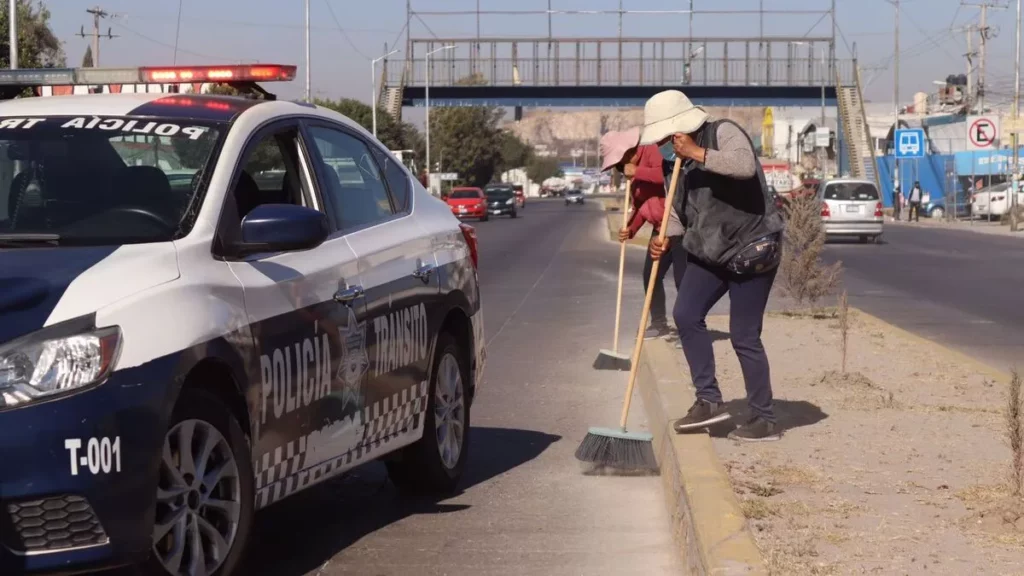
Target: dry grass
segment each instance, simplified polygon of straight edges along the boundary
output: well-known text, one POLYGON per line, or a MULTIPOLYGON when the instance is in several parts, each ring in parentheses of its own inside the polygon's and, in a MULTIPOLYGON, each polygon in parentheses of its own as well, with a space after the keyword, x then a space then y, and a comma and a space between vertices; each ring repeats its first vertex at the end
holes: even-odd
POLYGON ((837 309, 838 313, 838 323, 841 339, 841 373, 846 373, 848 351, 849 335, 849 316, 848 293, 844 289, 839 298, 837 309))
POLYGON ((1010 474, 1012 491, 1014 496, 1019 498, 1024 490, 1024 443, 1024 415, 1022 415, 1021 394, 1021 378, 1014 369, 1008 388, 1006 415, 1006 433, 1011 451, 1011 467, 1010 474))
POLYGON ((824 250, 826 238, 820 215, 820 202, 815 196, 798 196, 790 200, 786 208, 787 222, 783 239, 783 257, 779 272, 779 283, 783 293, 799 306, 808 305, 815 306, 820 299, 832 293, 838 285, 842 268, 841 262, 827 267, 821 260, 821 255, 824 250))

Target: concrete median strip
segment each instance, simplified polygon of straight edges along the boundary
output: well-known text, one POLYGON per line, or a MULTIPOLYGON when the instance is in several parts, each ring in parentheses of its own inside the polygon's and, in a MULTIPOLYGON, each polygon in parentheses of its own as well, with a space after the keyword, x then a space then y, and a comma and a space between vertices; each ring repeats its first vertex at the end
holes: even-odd
POLYGON ((671 429, 672 421, 684 415, 692 399, 687 395, 692 386, 686 378, 687 371, 681 363, 681 353, 665 340, 653 340, 644 343, 638 382, 642 399, 651 427, 655 452, 660 465, 668 510, 677 541, 681 548, 687 575, 767 575, 768 571, 753 537, 725 469, 716 454, 710 438, 705 434, 678 435, 671 429))

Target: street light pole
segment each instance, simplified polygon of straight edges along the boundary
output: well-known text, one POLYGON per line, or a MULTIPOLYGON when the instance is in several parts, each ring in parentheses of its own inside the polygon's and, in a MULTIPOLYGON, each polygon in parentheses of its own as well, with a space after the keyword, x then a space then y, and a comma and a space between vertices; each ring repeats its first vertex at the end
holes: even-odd
POLYGON ((311 99, 311 68, 310 45, 310 4, 309 0, 305 0, 305 61, 306 65, 305 76, 305 99, 308 103, 311 99))
POLYGON ((432 168, 430 161, 431 150, 430 143, 430 119, 429 115, 430 107, 429 93, 430 79, 430 56, 438 52, 445 50, 453 49, 455 45, 447 45, 425 53, 425 134, 426 156, 426 162, 427 184, 429 189, 430 182, 429 178, 432 168))
POLYGON ((18 58, 18 43, 17 20, 17 0, 9 0, 9 35, 10 57, 9 59, 10 69, 16 69, 19 67, 18 58))
POLYGON ((371 60, 371 71, 372 111, 372 133, 375 139, 377 136, 377 90, 375 66, 377 62, 381 61, 400 51, 395 49, 375 59, 371 60))

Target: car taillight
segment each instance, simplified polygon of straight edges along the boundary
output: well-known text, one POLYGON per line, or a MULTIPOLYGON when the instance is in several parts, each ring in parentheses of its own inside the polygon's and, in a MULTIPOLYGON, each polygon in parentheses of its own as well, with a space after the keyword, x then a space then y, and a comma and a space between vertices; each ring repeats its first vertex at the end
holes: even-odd
POLYGON ((827 203, 823 201, 821 211, 821 216, 824 217, 829 217, 831 216, 829 207, 827 203))
POLYGON ((883 215, 883 205, 880 201, 876 205, 874 215, 876 217, 882 217, 883 215))
POLYGON ((460 223, 459 226, 462 232, 464 238, 470 251, 471 260, 475 269, 478 269, 478 243, 476 231, 473 227, 464 223, 460 223))

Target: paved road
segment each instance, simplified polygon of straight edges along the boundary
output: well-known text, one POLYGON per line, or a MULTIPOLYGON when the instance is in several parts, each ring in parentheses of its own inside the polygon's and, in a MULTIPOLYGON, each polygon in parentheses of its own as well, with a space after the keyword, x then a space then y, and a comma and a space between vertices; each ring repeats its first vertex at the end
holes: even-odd
POLYGON ((1024 246, 1018 238, 939 228, 887 223, 883 245, 828 244, 826 260, 842 260, 846 269, 845 276, 852 304, 908 330, 963 351, 999 369, 1006 370, 1024 360, 1024 305, 1019 304, 1024 283, 1024 246))
MULTIPOLYGON (((599 348, 610 346, 618 252, 608 241, 603 216, 596 204, 570 208, 557 201, 532 201, 517 220, 501 218, 477 225, 481 244, 480 269, 489 353, 485 381, 474 409, 469 469, 460 494, 444 501, 403 500, 386 481, 381 465, 367 465, 344 479, 299 496, 261 515, 247 572, 279 576, 359 574, 365 576, 410 574, 485 575, 512 574, 563 575, 679 574, 680 563, 662 504, 661 480, 655 476, 628 478, 584 475, 573 454, 588 426, 615 424, 626 379, 619 373, 593 371, 591 365, 599 348)), ((636 282, 627 291, 631 310, 639 309, 640 286, 636 282)), ((638 275, 642 251, 631 251, 631 270, 638 275)), ((643 405, 635 404, 635 428, 643 429, 643 405)), ((636 333, 636 319, 626 322, 623 334, 636 333)))

